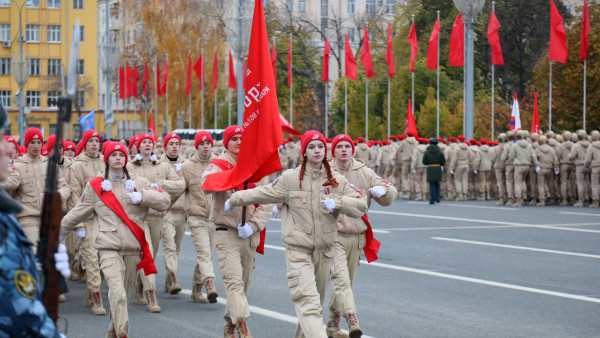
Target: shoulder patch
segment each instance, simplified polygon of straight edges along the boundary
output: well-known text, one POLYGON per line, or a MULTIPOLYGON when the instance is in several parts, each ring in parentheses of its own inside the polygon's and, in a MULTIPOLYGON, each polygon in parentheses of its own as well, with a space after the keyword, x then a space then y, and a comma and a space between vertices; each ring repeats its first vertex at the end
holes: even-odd
POLYGON ((351 188, 358 192, 360 195, 364 195, 364 192, 359 188, 354 185, 355 184, 350 184, 351 188))
POLYGON ((31 274, 26 271, 22 270, 15 270, 14 281, 15 287, 20 294, 25 297, 30 299, 34 299, 38 289, 38 285, 36 280, 31 274))
POLYGON ((213 166, 212 163, 211 165, 209 165, 206 167, 206 171, 208 171, 212 170, 213 166))
POLYGON ((276 185, 276 184, 281 176, 279 176, 274 180, 273 181, 271 184, 272 186, 276 185))

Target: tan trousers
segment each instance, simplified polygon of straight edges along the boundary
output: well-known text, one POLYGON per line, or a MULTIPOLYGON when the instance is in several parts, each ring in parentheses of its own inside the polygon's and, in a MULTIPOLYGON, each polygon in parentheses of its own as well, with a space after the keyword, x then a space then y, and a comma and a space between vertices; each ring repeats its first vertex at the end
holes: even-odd
POLYGON ((467 167, 457 167, 454 173, 454 178, 456 193, 459 194, 464 194, 464 197, 467 198, 468 186, 468 176, 469 168, 467 167))
POLYGON ((322 317, 322 304, 324 303, 325 295, 329 280, 331 268, 333 264, 334 248, 332 247, 329 251, 322 253, 306 253, 293 250, 286 248, 286 259, 288 286, 290 293, 298 319, 298 324, 296 328, 295 337, 300 338, 327 337, 322 317))
POLYGON ((40 236, 41 218, 39 217, 23 217, 18 219, 19 224, 20 224, 23 231, 28 239, 33 243, 32 250, 35 256, 37 253, 37 248, 40 236))
POLYGON ((393 177, 393 183, 399 192, 401 190, 402 184, 402 163, 395 163, 394 166, 392 175, 393 177))
POLYGON ((380 166, 376 167, 377 171, 376 169, 377 176, 378 175, 381 177, 385 178, 386 176, 385 174, 387 169, 389 165, 384 163, 380 163, 380 166))
POLYGON ((537 191, 538 197, 541 201, 545 201, 546 197, 545 190, 546 192, 546 185, 550 191, 550 196, 554 196, 554 188, 553 184, 554 176, 554 170, 551 168, 541 168, 537 175, 537 191))
POLYGON ((500 199, 505 199, 507 198, 506 193, 505 169, 495 169, 495 176, 496 182, 498 189, 498 194, 500 199))
POLYGON ((188 221, 188 225, 191 231, 191 236, 196 248, 196 264, 194 270, 193 284, 204 284, 207 279, 215 279, 214 269, 212 262, 212 255, 214 232, 213 224, 199 217, 193 216, 189 216, 188 221))
POLYGON ((118 251, 108 250, 101 250, 98 252, 100 259, 100 267, 107 281, 109 302, 110 306, 110 316, 109 333, 114 332, 119 337, 129 332, 129 322, 127 304, 136 279, 136 270, 140 260, 139 255, 133 255, 121 256, 118 251))
POLYGON ((529 172, 527 176, 528 194, 528 196, 534 199, 539 198, 544 198, 545 195, 539 195, 538 197, 538 188, 537 179, 538 175, 535 171, 535 167, 536 166, 533 165, 529 166, 529 172))
POLYGON ((514 191, 515 187, 514 182, 514 178, 515 166, 511 164, 506 164, 505 170, 506 186, 507 195, 508 199, 514 199, 515 197, 515 193, 514 191))
POLYGON ((82 238, 80 242, 81 243, 80 250, 80 256, 85 263, 86 277, 86 285, 88 290, 92 292, 99 291, 101 283, 101 278, 99 265, 98 250, 94 247, 93 235, 94 231, 93 226, 93 220, 89 219, 88 221, 84 222, 86 237, 82 238))
POLYGON ((227 300, 224 316, 226 321, 234 323, 240 320, 247 320, 250 315, 249 308, 246 295, 255 265, 255 251, 258 244, 258 233, 253 234, 251 237, 244 239, 238 236, 237 230, 228 227, 226 231, 216 230, 222 226, 215 226, 214 238, 217 251, 219 265, 224 283, 227 300))
POLYGON ((165 217, 165 224, 161 234, 161 236, 163 243, 163 258, 167 272, 173 273, 177 273, 180 243, 183 237, 185 228, 187 215, 184 213, 175 213, 169 212, 165 217))
POLYGON ((424 195, 428 193, 429 191, 429 185, 426 178, 427 174, 427 168, 416 168, 416 173, 412 174, 414 175, 415 187, 415 192, 420 193, 424 195))
POLYGON ((351 313, 356 314, 357 312, 355 300, 352 289, 354 280, 359 264, 361 251, 364 247, 366 242, 366 238, 365 234, 346 234, 338 233, 338 239, 335 245, 335 253, 331 278, 333 286, 333 294, 330 300, 329 305, 330 312, 346 315, 351 313))
POLYGON ((524 165, 522 166, 514 166, 514 172, 515 198, 519 199, 523 199, 523 193, 527 191, 527 186, 524 178, 528 175, 529 171, 529 166, 524 165))
POLYGON ((570 192, 570 186, 571 178, 574 173, 575 166, 572 164, 564 164, 564 163, 560 165, 560 183, 561 199, 565 200, 570 197, 573 197, 570 192))
POLYGON ((477 177, 478 175, 479 189, 479 193, 482 195, 480 196, 485 198, 485 194, 487 193, 489 197, 490 193, 490 188, 489 184, 490 180, 490 171, 478 171, 477 177))
POLYGON ((600 170, 600 166, 596 166, 591 168, 591 182, 592 198, 595 202, 599 200, 599 190, 600 170))
POLYGON ((584 165, 577 165, 575 169, 577 188, 578 200, 581 202, 587 201, 589 198, 589 194, 588 190, 590 185, 589 184, 589 172, 586 170, 584 165))
POLYGON ((386 169, 383 176, 381 175, 379 176, 383 177, 388 180, 388 181, 392 179, 392 175, 394 167, 394 166, 391 165, 391 163, 388 163, 384 165, 386 165, 386 169))
POLYGON ((407 193, 411 193, 414 192, 414 184, 413 177, 410 166, 411 166, 411 162, 409 161, 405 161, 403 162, 402 163, 402 192, 403 194, 407 193))
POLYGON ((445 168, 443 174, 446 178, 447 186, 447 196, 451 198, 453 198, 455 194, 456 191, 455 186, 454 177, 452 173, 450 173, 450 170, 445 168))
MULTIPOLYGON (((146 276, 143 269, 139 269, 137 274, 142 283, 144 291, 155 290, 156 288, 156 274, 151 274, 146 276)), ((152 242, 149 228, 148 223, 150 220, 146 219, 144 222, 144 230, 145 236, 149 246, 149 250, 151 251, 153 259, 155 256, 156 251, 153 246, 152 242)))
POLYGON ((475 197, 476 192, 480 191, 479 190, 478 184, 478 180, 477 180, 472 167, 469 167, 468 172, 468 199, 474 199, 475 197))

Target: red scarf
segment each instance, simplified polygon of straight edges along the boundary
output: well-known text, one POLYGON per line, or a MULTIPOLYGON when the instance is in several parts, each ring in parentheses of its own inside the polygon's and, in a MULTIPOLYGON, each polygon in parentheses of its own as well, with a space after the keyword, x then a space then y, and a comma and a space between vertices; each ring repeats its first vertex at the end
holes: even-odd
MULTIPOLYGON (((222 159, 216 158, 208 165, 213 164, 219 167, 223 171, 231 170, 236 166, 222 159)), ((266 234, 266 226, 260 233, 260 242, 257 248, 256 247, 256 252, 264 255, 264 249, 266 234)), ((248 188, 251 189, 256 187, 255 183, 249 182, 248 184, 248 188)), ((245 190, 243 182, 236 188, 239 190, 245 190)), ((253 205, 257 208, 259 206, 256 204, 253 205)))
POLYGON ((366 244, 363 250, 368 262, 370 263, 378 259, 378 254, 381 243, 374 238, 372 228, 369 221, 367 214, 364 214, 361 218, 367 226, 366 237, 366 244))
POLYGON ((157 273, 156 267, 145 236, 143 228, 130 219, 115 195, 112 191, 102 191, 101 183, 104 179, 100 177, 96 177, 90 181, 90 184, 98 196, 105 204, 109 208, 126 224, 133 233, 141 246, 142 259, 136 270, 144 269, 145 275, 153 274, 157 273))

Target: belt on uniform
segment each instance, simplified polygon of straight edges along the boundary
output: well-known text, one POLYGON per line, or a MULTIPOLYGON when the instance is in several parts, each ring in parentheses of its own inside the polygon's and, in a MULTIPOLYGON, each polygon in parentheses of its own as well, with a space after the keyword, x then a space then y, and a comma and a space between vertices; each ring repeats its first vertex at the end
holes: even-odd
POLYGON ((216 227, 215 230, 218 231, 228 231, 229 228, 227 227, 216 227))
POLYGON ((440 164, 431 164, 429 165, 427 166, 429 167, 440 167, 440 164))

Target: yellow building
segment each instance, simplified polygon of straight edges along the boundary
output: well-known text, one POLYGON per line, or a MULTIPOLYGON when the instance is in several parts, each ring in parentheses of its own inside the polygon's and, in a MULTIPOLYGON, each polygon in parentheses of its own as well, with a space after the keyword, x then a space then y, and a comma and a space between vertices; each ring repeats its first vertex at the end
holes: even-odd
MULTIPOLYGON (((47 105, 48 98, 57 98, 62 96, 61 73, 61 65, 65 68, 64 72, 68 73, 68 67, 74 27, 76 20, 80 18, 81 28, 81 39, 79 55, 77 62, 78 81, 76 100, 82 115, 98 107, 98 94, 97 17, 97 1, 86 0, 0 0, 0 101, 8 112, 11 123, 9 132, 18 139, 19 87, 14 77, 11 61, 18 60, 20 55, 19 32, 20 16, 23 38, 23 56, 30 58, 29 68, 30 76, 24 88, 24 96, 26 115, 25 131, 28 127, 44 128, 45 138, 56 131, 57 108, 47 105)), ((76 112, 72 117, 67 136, 71 139, 77 139, 81 133, 76 112)), ((99 131, 104 119, 96 118, 96 126, 99 131)))

